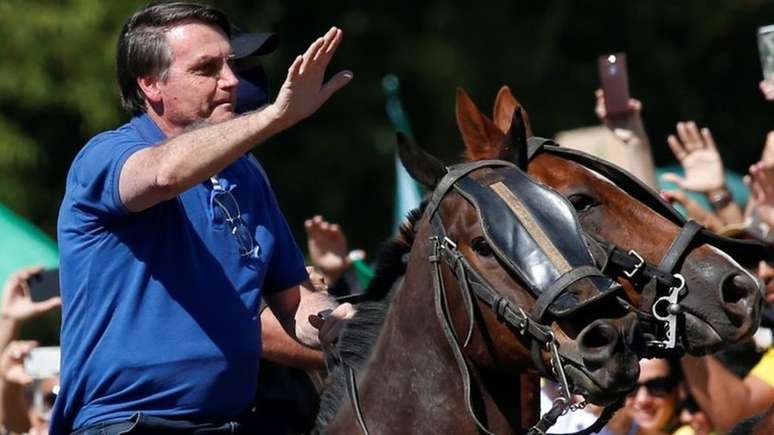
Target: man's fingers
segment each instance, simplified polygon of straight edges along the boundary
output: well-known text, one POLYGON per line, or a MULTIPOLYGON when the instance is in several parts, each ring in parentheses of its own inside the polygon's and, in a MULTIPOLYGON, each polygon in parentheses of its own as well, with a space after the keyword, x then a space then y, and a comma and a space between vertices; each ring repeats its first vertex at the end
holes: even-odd
POLYGON ((317 315, 309 315, 308 318, 309 323, 315 328, 319 330, 323 325, 325 323, 323 319, 317 315))
POLYGON ((673 153, 678 161, 682 160, 687 154, 684 148, 682 143, 673 135, 669 135, 667 139, 668 144, 673 153))
POLYGON ((698 149, 703 148, 703 145, 699 131, 694 121, 690 121, 685 124, 685 132, 687 136, 691 149, 698 149))
POLYGON ((677 202, 684 205, 687 198, 684 192, 677 190, 671 190, 667 191, 662 191, 661 194, 662 198, 669 202, 677 202))
POLYGON ((303 55, 303 62, 301 68, 300 73, 303 74, 309 64, 314 58, 314 57, 323 45, 324 43, 324 37, 319 37, 308 47, 306 51, 303 55))
POLYGON ((314 60, 317 61, 321 61, 327 64, 327 61, 331 58, 333 53, 334 53, 339 41, 341 40, 341 32, 337 27, 332 27, 324 36, 324 41, 322 45, 315 55, 314 60))
POLYGON ((684 187, 685 179, 674 173, 666 173, 661 176, 662 180, 669 182, 675 183, 676 184, 680 187, 684 187))
POLYGON ((291 65, 288 70, 288 79, 292 80, 297 78, 301 71, 301 66, 303 62, 303 55, 298 55, 291 65))
POLYGON ((702 128, 701 131, 701 135, 705 144, 705 146, 709 149, 716 150, 716 145, 713 137, 711 131, 707 128, 702 128))
POLYGON ((60 297, 55 297, 42 301, 36 304, 38 311, 42 313, 47 312, 51 310, 60 306, 62 302, 60 297))
POLYGON ((323 101, 328 99, 336 92, 345 86, 352 81, 353 77, 353 72, 346 70, 338 73, 334 76, 326 83, 323 86, 321 92, 323 97, 323 101))
POLYGON ((684 149, 689 153, 692 149, 692 144, 690 144, 689 138, 686 129, 686 122, 678 122, 676 126, 677 137, 682 144, 684 149))

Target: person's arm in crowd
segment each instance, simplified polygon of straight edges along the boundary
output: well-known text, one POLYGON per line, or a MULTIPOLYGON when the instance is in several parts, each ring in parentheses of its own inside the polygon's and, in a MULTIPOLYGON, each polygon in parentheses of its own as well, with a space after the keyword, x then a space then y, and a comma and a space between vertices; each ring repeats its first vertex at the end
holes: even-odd
POLYGON ((604 91, 598 88, 595 93, 596 100, 595 111, 600 121, 614 133, 627 147, 626 151, 629 156, 630 165, 626 169, 650 187, 657 188, 655 166, 651 150, 651 146, 641 117, 642 109, 642 103, 634 98, 628 101, 630 111, 624 114, 613 116, 608 116, 605 106, 604 91))
POLYGON ((28 414, 28 403, 24 389, 34 381, 24 370, 23 363, 24 359, 37 344, 32 341, 12 341, 0 354, 0 427, 15 433, 26 433, 29 429, 31 424, 28 414))
POLYGON ((769 225, 769 227, 774 228, 774 166, 767 165, 763 160, 751 166, 748 174, 744 179, 745 184, 749 187, 751 194, 751 208, 748 209, 748 213, 755 213, 759 219, 769 225))
POLYGON ((774 83, 766 80, 759 81, 759 87, 764 96, 767 101, 771 101, 774 100, 774 83))
POLYGON ((711 231, 717 232, 724 227, 724 222, 715 214, 707 210, 701 205, 689 197, 684 191, 678 190, 673 190, 669 191, 661 191, 660 194, 665 201, 672 203, 677 203, 681 205, 685 208, 689 218, 694 220, 711 231))
POLYGON ((262 358, 285 366, 307 370, 316 370, 325 368, 325 362, 322 352, 300 344, 299 342, 293 339, 283 327, 271 310, 267 308, 261 312, 262 342, 262 358))
POLYGON ((774 131, 767 132, 767 134, 765 143, 761 158, 761 160, 765 165, 770 167, 774 165, 774 131))
POLYGON ((315 273, 310 273, 310 279, 300 285, 278 292, 264 295, 265 300, 279 322, 290 337, 307 346, 317 349, 333 343, 346 323, 355 313, 354 307, 348 303, 338 305, 325 291, 326 287, 321 276, 315 273), (326 311, 330 311, 324 319, 319 318, 318 314, 326 311))
MULTIPOLYGON (((348 268, 352 267, 352 262, 346 237, 339 225, 328 222, 321 215, 317 215, 305 221, 304 225, 307 237, 307 245, 310 261, 322 274, 326 284, 330 286, 337 282, 348 268)), ((360 259, 366 254, 361 251, 356 251, 360 259)))
MULTIPOLYGON (((306 52, 295 59, 275 101, 261 110, 249 113, 224 122, 206 126, 174 136, 162 144, 137 151, 129 157, 122 168, 119 178, 119 193, 123 204, 131 211, 140 211, 175 196, 215 174, 264 141, 316 112, 331 95, 351 81, 352 73, 348 71, 341 71, 323 84, 326 69, 342 38, 342 31, 333 27, 329 32, 310 45, 306 52)), ((150 79, 140 78, 137 82, 149 98, 153 98, 150 79)), ((228 64, 223 64, 221 73, 236 80, 228 64)))
POLYGON ((749 374, 742 380, 727 369, 715 358, 711 356, 702 357, 686 356, 681 359, 681 363, 688 388, 699 406, 711 419, 715 427, 722 432, 726 432, 742 419, 764 411, 774 402, 774 386, 754 374, 749 374))
POLYGON ((678 135, 670 135, 667 140, 671 150, 684 169, 685 173, 684 177, 671 173, 664 174, 662 179, 676 183, 682 189, 690 190, 703 193, 714 207, 717 214, 725 224, 739 223, 743 222, 743 212, 733 199, 726 185, 722 159, 718 151, 710 130, 706 128, 699 129, 693 121, 677 123, 676 131, 678 135))

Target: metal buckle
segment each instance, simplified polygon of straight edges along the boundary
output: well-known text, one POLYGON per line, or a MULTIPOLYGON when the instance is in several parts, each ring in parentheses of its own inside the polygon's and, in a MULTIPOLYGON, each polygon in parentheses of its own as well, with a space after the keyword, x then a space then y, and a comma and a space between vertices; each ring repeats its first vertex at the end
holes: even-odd
POLYGON ((623 271, 624 275, 631 278, 640 271, 640 269, 644 266, 645 262, 642 256, 638 254, 635 250, 629 250, 628 253, 631 256, 635 257, 638 261, 638 263, 634 265, 633 269, 630 271, 623 271))
POLYGON ((446 250, 452 252, 457 250, 457 244, 453 241, 447 237, 443 237, 445 238, 439 243, 441 243, 441 247, 446 250))

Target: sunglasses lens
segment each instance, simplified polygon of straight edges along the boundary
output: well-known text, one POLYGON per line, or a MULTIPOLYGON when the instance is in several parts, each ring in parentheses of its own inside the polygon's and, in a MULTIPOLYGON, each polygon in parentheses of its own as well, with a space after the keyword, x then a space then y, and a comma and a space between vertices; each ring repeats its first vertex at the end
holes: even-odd
POLYGON ((218 192, 213 199, 215 202, 222 210, 226 216, 227 219, 232 220, 237 219, 240 215, 239 207, 233 195, 229 192, 218 192))
POLYGON ((645 387, 648 393, 653 396, 659 397, 663 397, 669 394, 673 390, 674 384, 670 378, 663 377, 661 378, 654 378, 636 385, 634 390, 629 393, 629 396, 635 396, 641 387, 645 387))
POLYGON ((222 190, 214 193, 213 201, 222 211, 238 244, 240 255, 245 256, 252 255, 255 247, 255 243, 252 235, 242 220, 239 206, 231 192, 222 190))
POLYGON ((671 383, 668 379, 662 378, 653 379, 645 383, 644 384, 650 394, 654 396, 659 396, 659 397, 667 395, 671 391, 672 387, 671 383))
POLYGON ((247 228, 245 226, 241 221, 238 221, 233 228, 232 232, 236 238, 240 248, 240 253, 243 255, 248 255, 252 252, 253 248, 253 239, 247 228))

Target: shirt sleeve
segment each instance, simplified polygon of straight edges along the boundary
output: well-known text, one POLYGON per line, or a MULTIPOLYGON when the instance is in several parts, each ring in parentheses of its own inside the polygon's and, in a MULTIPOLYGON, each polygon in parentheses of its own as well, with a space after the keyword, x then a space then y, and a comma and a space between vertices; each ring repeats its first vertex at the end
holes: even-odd
POLYGON ((113 131, 101 134, 92 139, 82 150, 76 158, 72 166, 68 184, 70 198, 74 207, 82 213, 100 218, 125 215, 130 213, 121 200, 119 190, 119 179, 124 163, 134 153, 151 145, 138 139, 113 131))
POLYGON ((774 348, 770 348, 763 356, 759 362, 753 368, 750 373, 764 381, 771 386, 774 387, 774 348))

